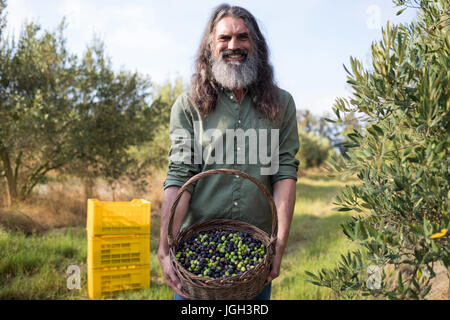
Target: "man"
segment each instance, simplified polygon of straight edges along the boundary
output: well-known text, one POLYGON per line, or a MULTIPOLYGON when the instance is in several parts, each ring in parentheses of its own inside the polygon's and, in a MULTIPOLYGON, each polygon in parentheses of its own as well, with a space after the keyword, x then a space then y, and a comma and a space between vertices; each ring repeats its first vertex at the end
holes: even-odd
MULTIPOLYGON (((196 71, 193 76, 190 90, 179 97, 172 108, 170 124, 171 147, 168 172, 164 185, 165 190, 161 213, 160 244, 158 254, 166 282, 175 292, 175 299, 182 299, 181 285, 171 265, 168 251, 167 232, 170 210, 179 189, 188 179, 202 171, 218 168, 231 168, 246 172, 263 183, 272 194, 277 209, 278 225, 278 236, 271 271, 267 279, 269 283, 256 298, 269 300, 272 280, 278 277, 283 253, 286 246, 295 202, 295 188, 299 161, 294 157, 299 148, 295 104, 290 94, 275 85, 272 68, 269 62, 267 45, 254 17, 246 10, 240 7, 223 4, 215 9, 210 19, 200 46, 196 62, 196 71), (269 148, 270 162, 263 157, 269 148), (254 161, 258 154, 261 161, 254 161)), ((200 221, 221 218, 236 219, 250 223, 269 233, 271 229, 271 213, 268 201, 259 189, 250 181, 234 175, 216 174, 199 180, 188 188, 178 203, 174 221, 174 235, 181 229, 200 221)))

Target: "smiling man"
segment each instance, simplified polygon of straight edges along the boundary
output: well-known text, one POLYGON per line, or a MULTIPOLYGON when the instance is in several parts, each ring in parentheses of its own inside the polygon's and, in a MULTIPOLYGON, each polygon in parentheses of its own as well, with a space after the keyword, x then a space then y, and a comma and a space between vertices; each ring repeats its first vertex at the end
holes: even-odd
MULTIPOLYGON (((180 187, 194 175, 210 169, 227 168, 243 171, 259 180, 271 192, 277 209, 278 227, 276 254, 273 259, 267 285, 255 299, 270 299, 271 281, 279 276, 282 257, 286 246, 295 203, 295 187, 299 162, 295 157, 299 147, 295 104, 291 95, 276 86, 266 42, 253 15, 244 8, 222 4, 214 10, 200 44, 196 61, 196 68, 189 91, 181 94, 172 108, 170 123, 171 146, 167 176, 164 185, 164 196, 161 212, 160 244, 158 255, 167 284, 175 291, 175 299, 185 299, 180 281, 173 270, 168 253, 167 231, 171 208, 180 187), (270 163, 252 161, 255 152, 261 157, 269 149, 270 163), (268 165, 277 170, 261 170, 268 165)), ((252 224, 269 233, 272 226, 271 210, 268 201, 255 184, 238 176, 223 174, 216 174, 197 181, 195 185, 191 184, 178 203, 174 221, 174 234, 184 228, 201 221, 222 218, 240 220, 252 224)))

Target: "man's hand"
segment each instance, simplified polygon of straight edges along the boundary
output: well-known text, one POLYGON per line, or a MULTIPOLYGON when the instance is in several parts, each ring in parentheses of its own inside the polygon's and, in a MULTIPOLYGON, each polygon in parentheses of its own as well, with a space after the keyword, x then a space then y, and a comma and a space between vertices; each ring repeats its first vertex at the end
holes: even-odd
POLYGON ((170 287, 180 296, 186 298, 181 291, 181 283, 174 270, 171 263, 169 254, 158 254, 158 259, 159 257, 161 267, 166 280, 166 284, 170 287))
POLYGON ((270 282, 279 276, 280 272, 282 258, 284 251, 284 247, 281 247, 280 243, 277 239, 276 250, 276 251, 272 261, 271 269, 269 273, 266 281, 269 283, 270 282))

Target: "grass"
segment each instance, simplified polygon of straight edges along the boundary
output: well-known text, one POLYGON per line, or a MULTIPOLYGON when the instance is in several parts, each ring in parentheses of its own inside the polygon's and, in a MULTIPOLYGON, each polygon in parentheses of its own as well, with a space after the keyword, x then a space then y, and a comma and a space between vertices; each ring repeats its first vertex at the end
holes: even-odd
MULTIPOLYGON (((26 235, 19 231, 0 229, 0 299, 88 299, 87 288, 87 268, 86 264, 87 244, 86 233, 84 227, 72 227, 60 229, 54 229, 43 234, 26 235), (68 290, 66 281, 70 275, 65 272, 70 265, 77 265, 81 271, 81 289, 68 290)), ((336 213, 331 211, 333 198, 345 182, 333 179, 318 173, 300 178, 297 184, 297 200, 288 243, 282 265, 281 276, 273 281, 272 299, 336 299, 330 290, 315 286, 305 281, 305 270, 314 272, 326 267, 333 267, 339 259, 340 254, 348 251, 351 246, 341 231, 340 225, 351 217, 349 213, 336 213)), ((140 299, 165 300, 173 298, 173 292, 165 283, 157 256, 160 220, 159 215, 153 215, 151 222, 151 252, 150 256, 151 272, 151 288, 139 291, 120 294, 113 299, 140 299)))
POLYGON ((68 299, 77 298, 80 293, 67 290, 67 278, 66 271, 69 265, 74 264, 80 266, 82 278, 86 278, 86 240, 83 228, 69 228, 63 231, 54 230, 43 235, 35 235, 27 236, 20 232, 10 232, 0 229, 0 251, 2 255, 0 261, 0 299, 68 299))

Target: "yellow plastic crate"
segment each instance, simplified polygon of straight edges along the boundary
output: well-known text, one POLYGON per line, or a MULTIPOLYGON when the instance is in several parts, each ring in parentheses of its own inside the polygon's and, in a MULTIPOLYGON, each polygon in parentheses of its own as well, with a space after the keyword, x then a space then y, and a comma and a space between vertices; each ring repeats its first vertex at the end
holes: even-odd
POLYGON ((136 266, 122 267, 98 269, 88 269, 88 294, 91 299, 95 299, 113 296, 121 292, 133 290, 138 290, 150 287, 150 268, 149 264, 144 266, 136 266))
POLYGON ((150 238, 148 234, 143 236, 113 236, 91 237, 88 238, 88 247, 87 258, 88 268, 99 268, 134 265, 145 265, 150 263, 150 238))
POLYGON ((127 235, 150 234, 151 204, 149 201, 139 199, 135 199, 129 202, 101 201, 94 199, 88 199, 87 224, 87 232, 89 237, 108 235, 127 235))

